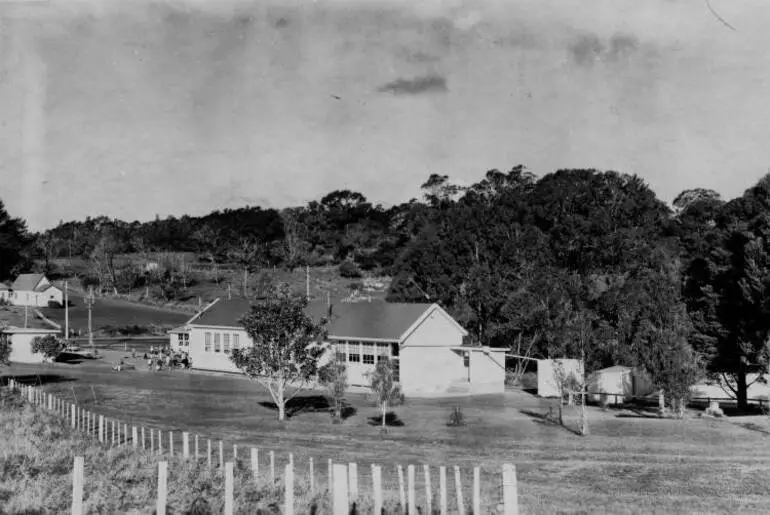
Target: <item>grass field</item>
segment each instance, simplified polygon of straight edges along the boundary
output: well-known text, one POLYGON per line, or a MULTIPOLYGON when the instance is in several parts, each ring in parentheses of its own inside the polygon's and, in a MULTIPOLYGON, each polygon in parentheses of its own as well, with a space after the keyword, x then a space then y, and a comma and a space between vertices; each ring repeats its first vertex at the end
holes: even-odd
MULTIPOLYGON (((770 513, 770 485, 764 478, 770 470, 767 417, 751 417, 735 422, 691 416, 684 421, 655 419, 638 412, 589 409, 590 436, 584 437, 540 419, 550 408, 550 403, 520 392, 473 398, 408 401, 407 405, 395 409, 395 423, 383 437, 376 424, 377 410, 362 392, 348 395, 352 414, 341 425, 332 424, 323 399, 316 391, 303 396, 290 420, 280 423, 264 392, 244 379, 231 376, 181 372, 111 372, 107 363, 88 362, 37 367, 14 365, 3 373, 33 381, 42 373, 46 390, 77 398, 100 414, 157 429, 183 431, 226 442, 226 448, 255 445, 264 450, 275 449, 279 466, 285 463, 287 452, 293 452, 300 471, 311 455, 317 463, 354 461, 359 464, 363 493, 367 493, 369 463, 382 464, 387 484, 395 488, 394 464, 418 464, 418 503, 425 504, 421 464, 459 466, 468 479, 474 464, 483 468, 485 514, 499 502, 499 472, 501 463, 515 463, 519 476, 519 494, 523 513, 770 513), (461 427, 446 427, 451 407, 461 404, 467 424, 461 427)), ((577 424, 577 412, 568 412, 567 423, 573 429, 577 424)))

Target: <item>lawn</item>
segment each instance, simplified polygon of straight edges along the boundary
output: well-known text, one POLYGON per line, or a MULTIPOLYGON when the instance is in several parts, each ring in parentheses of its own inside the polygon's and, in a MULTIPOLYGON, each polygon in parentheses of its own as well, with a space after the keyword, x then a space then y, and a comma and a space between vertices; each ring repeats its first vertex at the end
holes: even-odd
MULTIPOLYGON (((763 479, 770 470, 770 454, 765 433, 750 424, 698 417, 694 412, 684 421, 640 417, 635 413, 589 408, 590 436, 582 437, 540 418, 551 407, 548 402, 520 392, 473 398, 410 401, 394 410, 394 423, 383 437, 376 424, 377 410, 361 391, 349 394, 350 416, 341 424, 333 425, 320 392, 308 392, 294 405, 295 413, 287 422, 280 423, 263 390, 239 377, 189 372, 111 372, 107 364, 89 361, 78 364, 34 367, 15 365, 3 373, 32 380, 42 373, 46 390, 77 398, 97 412, 133 424, 165 430, 184 431, 225 442, 225 448, 256 446, 264 450, 275 450, 277 465, 285 464, 288 452, 293 452, 300 475, 310 456, 314 457, 318 476, 325 476, 325 459, 358 462, 363 494, 369 493, 369 464, 382 464, 384 478, 393 495, 397 484, 394 465, 417 464, 417 501, 425 504, 422 464, 449 466, 450 494, 454 496, 452 466, 458 465, 463 473, 465 498, 470 500, 472 466, 482 466, 485 514, 501 500, 499 465, 506 462, 517 465, 522 513, 770 513, 770 485, 763 479), (449 414, 454 405, 461 405, 467 425, 448 428, 449 414)), ((578 412, 567 412, 567 424, 576 427, 578 412)))

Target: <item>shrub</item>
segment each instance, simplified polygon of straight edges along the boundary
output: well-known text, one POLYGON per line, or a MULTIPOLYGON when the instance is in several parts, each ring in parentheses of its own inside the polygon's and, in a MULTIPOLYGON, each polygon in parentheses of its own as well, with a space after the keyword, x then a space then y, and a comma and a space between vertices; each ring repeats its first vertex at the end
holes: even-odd
POLYGON ((360 278, 362 275, 360 270, 354 262, 350 261, 343 261, 339 266, 339 273, 341 277, 346 278, 360 278))
POLYGON ((60 309, 64 307, 63 303, 62 303, 55 301, 49 300, 47 304, 48 306, 48 308, 60 309))
POLYGON ((448 426, 453 427, 461 426, 465 425, 465 420, 464 415, 460 406, 453 407, 449 417, 448 426))

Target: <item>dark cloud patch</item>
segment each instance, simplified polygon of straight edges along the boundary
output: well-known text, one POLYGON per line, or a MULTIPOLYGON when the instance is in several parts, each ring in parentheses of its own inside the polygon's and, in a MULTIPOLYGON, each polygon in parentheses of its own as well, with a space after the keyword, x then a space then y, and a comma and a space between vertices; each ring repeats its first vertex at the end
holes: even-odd
POLYGON ((428 52, 420 51, 416 51, 409 54, 409 59, 415 62, 422 63, 435 62, 440 60, 440 57, 434 54, 428 52))
POLYGON ((437 75, 427 75, 410 79, 400 78, 394 81, 388 83, 377 89, 382 93, 389 93, 395 95, 414 95, 436 93, 442 93, 447 91, 447 83, 444 77, 437 75))
POLYGON ((605 49, 603 44, 597 35, 593 34, 585 34, 576 38, 569 46, 568 50, 570 55, 575 63, 581 66, 592 66, 596 61, 600 60, 605 49))
POLYGON ((600 61, 618 63, 626 60, 638 53, 641 47, 638 39, 632 35, 618 33, 613 35, 606 41, 602 41, 596 34, 583 34, 574 39, 568 46, 568 52, 573 62, 579 66, 590 67, 595 63, 600 61))
POLYGON ((609 44, 608 55, 609 59, 616 61, 621 60, 635 53, 639 48, 639 41, 634 35, 616 34, 610 38, 609 44))
POLYGON ((284 28, 289 26, 290 22, 289 18, 285 17, 279 17, 273 25, 277 28, 284 28))

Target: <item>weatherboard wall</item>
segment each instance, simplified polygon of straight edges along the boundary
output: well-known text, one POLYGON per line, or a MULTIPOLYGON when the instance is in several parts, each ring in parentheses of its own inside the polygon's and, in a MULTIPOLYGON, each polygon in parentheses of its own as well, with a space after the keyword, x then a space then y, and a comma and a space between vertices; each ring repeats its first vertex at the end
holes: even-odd
POLYGON ((224 347, 224 334, 230 335, 230 350, 232 350, 233 340, 233 335, 237 333, 240 347, 251 344, 247 334, 243 329, 218 327, 206 327, 194 326, 190 328, 189 351, 193 369, 239 373, 242 373, 235 366, 230 359, 229 353, 226 353, 224 347), (206 350, 206 333, 211 333, 212 337, 210 350, 206 350), (220 334, 220 351, 217 352, 215 346, 215 334, 220 334))
POLYGON ((9 360, 16 363, 37 364, 44 362, 44 357, 41 353, 32 353, 32 342, 35 337, 43 337, 51 332, 32 333, 30 332, 24 333, 7 334, 11 342, 11 350, 9 360))
POLYGON ((471 392, 480 394, 485 393, 500 393, 504 392, 505 386, 505 349, 483 349, 479 348, 470 352, 470 357, 469 361, 470 369, 470 374, 471 392))

